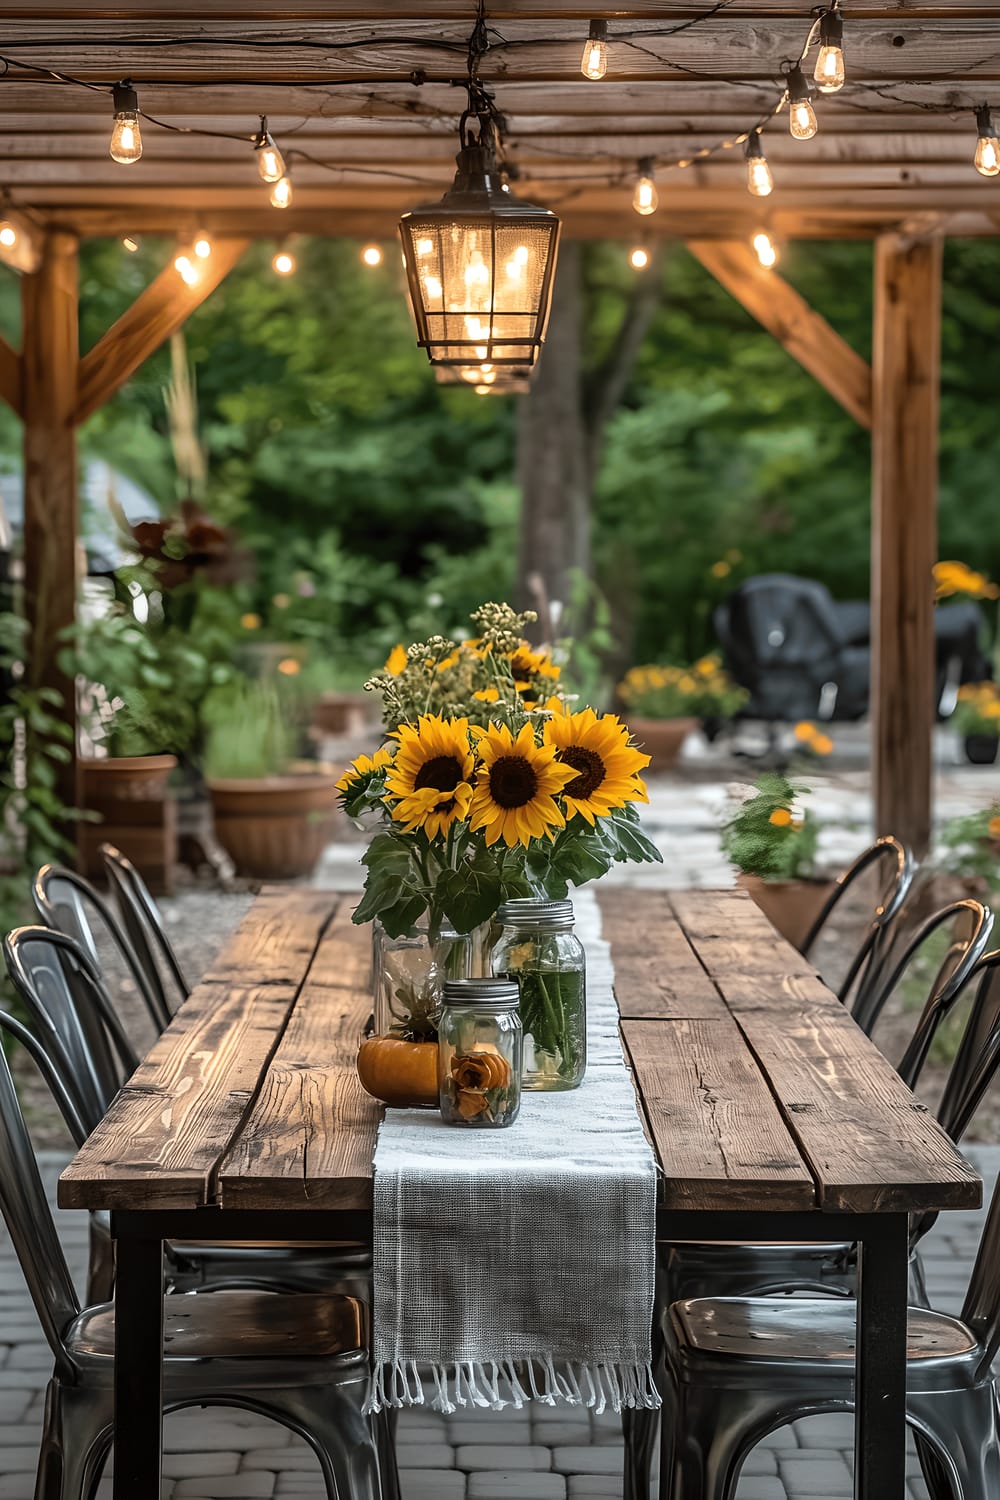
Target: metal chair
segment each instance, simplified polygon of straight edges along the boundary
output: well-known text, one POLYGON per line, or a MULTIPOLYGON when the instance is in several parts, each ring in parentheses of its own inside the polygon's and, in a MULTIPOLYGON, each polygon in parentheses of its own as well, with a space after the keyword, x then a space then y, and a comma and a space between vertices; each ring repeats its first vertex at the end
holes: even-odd
POLYGON ((878 970, 882 953, 889 945, 893 923, 903 904, 912 884, 915 868, 911 853, 892 835, 882 835, 838 877, 835 886, 802 943, 800 950, 805 956, 815 947, 828 921, 838 906, 868 872, 875 870, 880 878, 873 912, 863 940, 855 955, 837 992, 845 1002, 855 987, 862 991, 867 976, 878 970))
MULTIPOLYGON (((75 1138, 77 1133, 62 1100, 66 1096, 85 1139, 103 1117, 119 1088, 139 1065, 91 957, 70 937, 41 926, 16 929, 4 941, 5 962, 14 988, 25 1005, 34 1028, 33 1058, 40 1049, 61 1084, 55 1098, 75 1138)), ((336 1291, 368 1302, 371 1259, 368 1248, 352 1246, 265 1246, 202 1242, 169 1242, 165 1256, 168 1286, 178 1291, 231 1289, 300 1292, 336 1291)), ((91 1215, 89 1284, 97 1298, 109 1298, 113 1282, 113 1257, 107 1215, 91 1215)))
MULTIPOLYGON (((330 1500, 380 1500, 378 1446, 362 1410, 370 1376, 365 1305, 345 1296, 232 1292, 195 1297, 168 1295, 165 1299, 164 1405, 168 1411, 195 1404, 242 1407, 278 1421, 304 1438, 317 1454, 330 1500), (296 1347, 294 1356, 273 1351, 296 1347)), ((48 1386, 35 1493, 46 1500, 90 1500, 113 1437, 114 1305, 80 1306, 56 1232, 6 1059, 0 1054, 0 1206, 55 1364, 48 1386)))
POLYGON ((163 967, 167 972, 179 1003, 189 996, 191 988, 186 979, 165 930, 160 912, 144 881, 132 862, 110 843, 100 845, 100 854, 126 931, 135 953, 146 974, 150 986, 157 994, 168 1017, 176 1007, 170 1004, 163 976, 163 967))

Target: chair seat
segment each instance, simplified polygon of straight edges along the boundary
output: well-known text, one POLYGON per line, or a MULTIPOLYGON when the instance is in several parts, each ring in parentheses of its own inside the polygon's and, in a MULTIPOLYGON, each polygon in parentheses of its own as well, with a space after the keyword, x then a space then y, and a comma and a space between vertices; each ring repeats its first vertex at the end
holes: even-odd
MULTIPOLYGON (((695 1298, 675 1303, 671 1309, 671 1324, 681 1354, 709 1358, 733 1358, 741 1361, 822 1364, 830 1374, 837 1365, 852 1377, 856 1342, 856 1302, 837 1298, 695 1298)), ((957 1319, 927 1309, 909 1308, 907 1323, 907 1360, 914 1362, 954 1359, 975 1353, 980 1347, 968 1328, 957 1319)))
MULTIPOLYGON (((312 1360, 347 1355, 368 1348, 367 1314, 363 1303, 346 1296, 232 1291, 195 1294, 167 1295, 164 1299, 164 1351, 168 1361, 184 1359, 259 1359, 272 1361, 283 1355, 312 1360)), ((115 1310, 110 1302, 85 1310, 69 1327, 64 1341, 73 1359, 114 1360, 115 1310)))

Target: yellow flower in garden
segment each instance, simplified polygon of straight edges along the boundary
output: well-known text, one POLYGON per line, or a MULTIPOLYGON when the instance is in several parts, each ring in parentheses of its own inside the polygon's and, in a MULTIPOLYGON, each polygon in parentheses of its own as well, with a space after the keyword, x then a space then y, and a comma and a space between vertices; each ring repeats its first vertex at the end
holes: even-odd
POLYGON ((298 675, 301 670, 301 665, 299 661, 292 657, 281 659, 277 666, 277 670, 282 674, 286 676, 291 676, 298 675))
POLYGON ((714 563, 710 568, 711 573, 715 578, 720 579, 727 577, 731 571, 731 565, 725 558, 714 563))
POLYGON ((983 715, 989 718, 1000 718, 1000 701, 994 700, 984 704, 982 708, 983 715))
POLYGON ((273 596, 272 602, 276 608, 285 609, 289 607, 291 601, 290 596, 286 593, 278 593, 273 596))
POLYGON ((593 825, 597 816, 605 816, 630 801, 648 801, 646 787, 639 774, 650 762, 650 756, 634 748, 629 741, 629 731, 617 716, 608 713, 599 718, 592 708, 554 717, 546 722, 543 733, 544 742, 556 747, 559 761, 573 769, 577 774, 563 789, 567 819, 579 814, 593 825))
POLYGON ((834 748, 834 744, 831 738, 823 734, 816 734, 811 741, 811 749, 817 754, 823 756, 830 754, 834 748))
POLYGON ((990 819, 988 825, 988 833, 991 838, 1000 839, 1000 817, 995 816, 990 819))
POLYGON ((510 848, 519 843, 527 846, 533 837, 552 836, 552 829, 564 827, 564 818, 554 799, 577 774, 573 767, 558 762, 554 745, 536 745, 532 725, 527 723, 515 738, 507 726, 493 723, 486 729, 472 728, 480 764, 470 818, 470 829, 485 829, 485 842, 489 847, 502 838, 510 848))
POLYGON ((470 746, 468 719, 445 719, 438 715, 422 715, 415 726, 403 723, 395 733, 398 745, 391 773, 386 780, 386 793, 399 801, 392 809, 392 817, 405 825, 407 832, 421 826, 429 837, 446 832, 453 822, 466 816, 471 801, 474 760, 470 746))
POLYGON ((783 807, 778 807, 773 810, 769 817, 769 823, 774 826, 779 827, 788 827, 792 822, 792 816, 789 810, 783 807))
POLYGON ((489 687, 474 692, 473 697, 477 700, 489 703, 496 702, 499 698, 499 690, 494 686, 487 686, 489 687))
POLYGON ((719 664, 716 658, 710 656, 706 656, 697 661, 694 665, 694 671, 699 675, 703 677, 711 677, 716 673, 719 664))
POLYGON ((259 615, 255 613, 245 613, 241 618, 240 622, 242 627, 247 630, 255 630, 260 628, 261 624, 261 619, 259 615))
POLYGON ((802 743, 810 743, 814 738, 817 732, 814 724, 808 721, 801 721, 794 726, 794 735, 796 740, 802 743))
POLYGON ((456 664, 459 658, 459 652, 456 650, 437 662, 437 671, 444 671, 449 669, 456 664))
POLYGON ((385 748, 380 748, 370 757, 366 755, 361 755, 356 758, 337 782, 337 790, 342 793, 347 791, 352 785, 362 777, 379 770, 391 764, 393 759, 392 751, 385 748))
POLYGON ((384 670, 394 676, 400 675, 406 667, 408 659, 406 650, 401 644, 397 644, 392 650, 384 665, 384 670))
POLYGON ((560 675, 560 668, 543 652, 535 652, 525 642, 510 658, 510 667, 518 687, 528 686, 532 677, 541 675, 556 680, 560 675))

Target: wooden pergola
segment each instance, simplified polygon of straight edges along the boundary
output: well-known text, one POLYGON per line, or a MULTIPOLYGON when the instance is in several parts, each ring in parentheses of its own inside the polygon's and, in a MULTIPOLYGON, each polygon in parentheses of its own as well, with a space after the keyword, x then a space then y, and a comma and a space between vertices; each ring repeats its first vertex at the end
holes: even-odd
MULTIPOLYGON (((813 17, 808 4, 788 0, 635 0, 609 9, 572 0, 494 0, 487 8, 491 45, 481 70, 503 115, 519 193, 557 208, 569 237, 677 237, 872 436, 873 758, 877 825, 926 849, 930 830, 933 627, 940 290, 943 237, 1000 233, 1000 185, 973 170, 974 105, 1000 93, 1000 5, 980 0, 861 0, 844 8, 847 87, 817 100, 821 131, 808 142, 791 140, 783 113, 764 132, 776 190, 765 200, 748 195, 739 136, 772 110, 782 90, 781 63, 798 57, 813 17), (781 239, 874 239, 875 310, 871 366, 776 273, 760 269, 748 239, 762 224, 781 239), (589 17, 609 21, 609 68, 600 83, 581 77, 580 59, 589 17), (640 158, 655 158, 661 208, 641 222, 631 209, 631 184, 640 158)), ((401 210, 439 194, 452 177, 472 0, 296 0, 284 6, 269 0, 144 0, 130 7, 79 0, 23 0, 3 7, 0 91, 0 186, 44 228, 42 267, 24 278, 23 349, 0 344, 0 394, 25 422, 26 591, 32 616, 35 670, 67 691, 54 664, 56 636, 73 618, 77 531, 75 432, 225 277, 251 239, 299 232, 389 239, 401 210), (204 225, 216 243, 199 285, 187 287, 170 264, 92 349, 78 349, 78 245, 81 238, 138 233, 186 237, 204 225), (109 158, 112 83, 132 79, 144 114, 142 161, 125 167, 109 158), (294 204, 279 212, 257 176, 250 140, 263 113, 293 169, 294 204)))

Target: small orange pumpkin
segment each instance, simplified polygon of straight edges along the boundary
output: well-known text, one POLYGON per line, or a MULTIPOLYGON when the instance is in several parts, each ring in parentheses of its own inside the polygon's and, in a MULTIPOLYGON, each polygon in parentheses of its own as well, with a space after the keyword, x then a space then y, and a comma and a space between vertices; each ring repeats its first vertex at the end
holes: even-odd
POLYGON ((413 1042, 390 1036, 373 1036, 362 1041, 358 1052, 357 1067, 361 1083, 369 1094, 394 1107, 405 1107, 417 1105, 437 1105, 439 1101, 438 1068, 438 1048, 436 1042, 413 1042))

